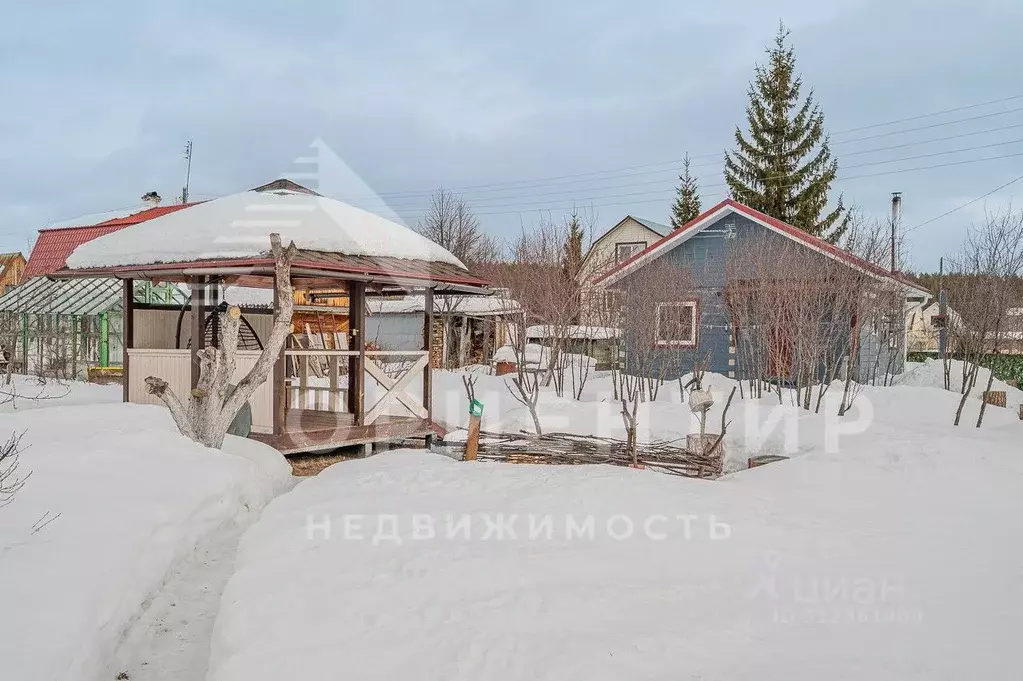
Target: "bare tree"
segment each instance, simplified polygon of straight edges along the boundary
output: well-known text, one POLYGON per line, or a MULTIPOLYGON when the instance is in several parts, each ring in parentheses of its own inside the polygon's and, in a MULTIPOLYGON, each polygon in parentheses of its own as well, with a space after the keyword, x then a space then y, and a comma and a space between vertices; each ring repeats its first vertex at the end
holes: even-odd
POLYGON ((211 448, 220 448, 234 418, 258 387, 267 379, 291 330, 291 320, 294 301, 290 274, 292 261, 296 253, 294 242, 284 249, 278 234, 270 234, 271 253, 275 261, 274 270, 277 299, 271 331, 262 351, 254 365, 233 391, 229 391, 229 384, 235 372, 237 347, 241 313, 239 307, 231 306, 226 314, 220 348, 207 347, 199 352, 200 374, 197 387, 192 389, 184 403, 164 379, 152 376, 145 379, 148 392, 160 398, 168 407, 180 432, 192 440, 211 448))
POLYGON ((571 358, 565 357, 572 327, 579 318, 578 282, 565 267, 564 256, 569 233, 569 222, 558 223, 548 217, 542 217, 535 227, 528 231, 523 231, 512 247, 512 262, 496 271, 498 282, 523 308, 526 326, 537 326, 549 351, 548 360, 542 368, 541 386, 553 386, 559 397, 564 394, 566 383, 566 372, 571 366, 571 358))
POLYGON ((535 433, 541 436, 542 430, 537 411, 537 407, 540 390, 539 372, 541 366, 529 367, 525 320, 522 316, 513 331, 510 345, 514 353, 516 369, 516 374, 510 383, 506 380, 505 385, 512 397, 526 407, 533 421, 535 433))
POLYGON ((626 399, 637 392, 646 400, 655 401, 666 377, 673 372, 684 373, 686 369, 694 367, 700 324, 700 303, 689 266, 661 259, 637 270, 614 285, 621 303, 622 326, 626 334, 626 364, 621 376, 621 395, 626 399))
POLYGON ((478 219, 473 212, 471 207, 462 196, 440 188, 431 198, 429 207, 425 216, 417 224, 415 228, 417 232, 448 250, 468 266, 473 267, 496 260, 500 253, 499 244, 482 230, 478 219))
MULTIPOLYGON (((999 354, 1008 309, 1016 305, 1018 280, 1023 272, 1023 213, 1009 210, 1002 213, 988 215, 982 225, 971 227, 961 252, 952 262, 953 275, 948 278, 947 290, 956 314, 948 316, 947 327, 950 342, 963 362, 960 400, 953 424, 959 425, 966 401, 974 388, 985 354, 999 354)), ((981 427, 987 403, 982 400, 976 426, 981 427)), ((989 392, 993 384, 994 374, 991 370, 984 391, 989 392)))
POLYGON ((19 458, 21 447, 20 443, 23 434, 12 434, 4 445, 0 445, 0 508, 9 504, 13 499, 15 495, 24 485, 30 473, 22 475, 20 471, 19 458))
MULTIPOLYGON (((890 363, 895 352, 881 353, 879 347, 888 341, 876 338, 883 318, 886 330, 902 319, 878 314, 878 305, 891 303, 901 310, 902 292, 898 282, 873 274, 869 263, 841 262, 769 234, 729 249, 726 265, 726 305, 732 319, 740 377, 748 381, 752 397, 762 396, 764 382, 773 383, 780 404, 783 399, 783 385, 792 384, 794 403, 806 410, 819 411, 829 388, 844 370, 845 385, 839 414, 845 414, 859 390, 855 386, 862 338, 871 338, 878 346, 876 357, 886 357, 890 363)), ((861 236, 853 225, 854 236, 861 236)))

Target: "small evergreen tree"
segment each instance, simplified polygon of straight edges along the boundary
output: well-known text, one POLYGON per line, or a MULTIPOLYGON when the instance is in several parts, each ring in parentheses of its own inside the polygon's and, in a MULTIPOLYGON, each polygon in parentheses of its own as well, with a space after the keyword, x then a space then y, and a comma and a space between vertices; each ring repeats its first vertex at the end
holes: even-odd
POLYGON ((562 269, 564 276, 567 281, 573 282, 580 271, 583 258, 583 245, 584 233, 581 221, 577 212, 573 211, 567 222, 567 229, 566 240, 563 248, 562 269))
POLYGON ((687 152, 683 161, 683 171, 679 177, 680 183, 677 189, 675 202, 672 207, 672 212, 670 220, 673 229, 678 229, 698 216, 701 211, 701 204, 696 179, 692 176, 690 168, 691 160, 687 152))
POLYGON ((849 216, 840 197, 835 208, 827 213, 828 193, 838 171, 837 159, 832 158, 821 109, 815 101, 813 91, 800 103, 801 77, 795 74, 794 49, 785 42, 790 32, 781 24, 774 45, 767 50, 768 64, 755 67, 755 77, 748 90, 749 102, 746 111, 749 129, 748 137, 737 126, 735 134, 737 150, 725 154, 725 177, 733 198, 751 207, 832 242, 836 241, 848 227, 849 216))

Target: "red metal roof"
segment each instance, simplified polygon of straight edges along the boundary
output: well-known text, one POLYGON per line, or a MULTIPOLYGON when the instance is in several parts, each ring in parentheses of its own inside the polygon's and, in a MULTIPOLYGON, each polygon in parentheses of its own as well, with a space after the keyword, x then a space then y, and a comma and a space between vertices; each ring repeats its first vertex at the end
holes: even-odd
POLYGON ((41 229, 31 253, 23 275, 24 280, 37 276, 50 274, 65 267, 67 258, 80 245, 104 235, 196 204, 191 203, 155 207, 143 210, 128 216, 105 221, 94 225, 46 229, 41 229))
POLYGON ((704 222, 706 218, 726 207, 759 222, 768 224, 784 234, 810 247, 827 253, 853 266, 869 272, 877 276, 892 279, 916 289, 924 290, 919 285, 899 273, 895 273, 864 260, 855 255, 798 228, 732 199, 725 199, 681 227, 615 267, 597 277, 593 282, 600 283, 633 264, 649 256, 652 252, 662 250, 666 244, 707 226, 704 222))

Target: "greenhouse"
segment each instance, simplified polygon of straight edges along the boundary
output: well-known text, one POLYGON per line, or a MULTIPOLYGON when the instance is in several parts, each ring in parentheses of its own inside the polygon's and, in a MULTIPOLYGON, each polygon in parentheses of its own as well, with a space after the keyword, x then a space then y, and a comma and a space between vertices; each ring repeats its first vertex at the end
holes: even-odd
MULTIPOLYGON (((118 375, 123 360, 122 326, 124 294, 121 281, 111 278, 54 280, 43 277, 36 277, 0 297, 0 344, 4 369, 11 362, 15 372, 67 378, 88 378, 103 374, 118 375)), ((134 300, 140 303, 180 307, 186 303, 187 295, 174 285, 152 285, 147 282, 138 282, 134 287, 134 300)))

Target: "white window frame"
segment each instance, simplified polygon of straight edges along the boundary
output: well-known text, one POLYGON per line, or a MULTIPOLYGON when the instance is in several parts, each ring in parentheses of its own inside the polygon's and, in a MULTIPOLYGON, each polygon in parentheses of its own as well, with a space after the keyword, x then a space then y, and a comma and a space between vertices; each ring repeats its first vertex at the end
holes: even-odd
POLYGON ((623 242, 615 242, 615 262, 616 264, 624 262, 640 253, 647 248, 648 244, 644 241, 623 242), (634 249, 628 256, 622 257, 618 251, 623 247, 630 247, 634 249))
POLYGON ((680 301, 678 302, 664 302, 656 303, 655 310, 655 345, 658 347, 696 347, 698 343, 698 332, 699 322, 697 301, 680 301), (661 309, 665 307, 688 307, 692 309, 691 340, 663 339, 660 331, 661 309))

